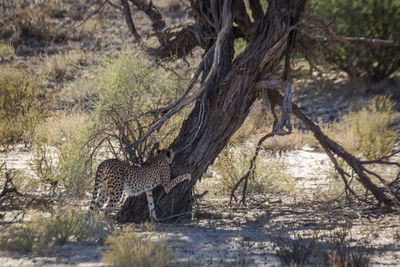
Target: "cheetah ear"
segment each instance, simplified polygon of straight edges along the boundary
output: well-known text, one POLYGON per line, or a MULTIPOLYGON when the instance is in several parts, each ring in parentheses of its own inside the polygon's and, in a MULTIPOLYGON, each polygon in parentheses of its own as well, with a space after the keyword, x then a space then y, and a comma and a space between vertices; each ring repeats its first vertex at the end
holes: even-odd
POLYGON ((172 149, 168 149, 167 151, 167 155, 169 163, 173 163, 172 162, 174 158, 174 154, 175 155, 173 150, 172 149))
POLYGON ((154 151, 154 156, 158 156, 156 155, 160 154, 161 150, 159 149, 158 149, 154 151))

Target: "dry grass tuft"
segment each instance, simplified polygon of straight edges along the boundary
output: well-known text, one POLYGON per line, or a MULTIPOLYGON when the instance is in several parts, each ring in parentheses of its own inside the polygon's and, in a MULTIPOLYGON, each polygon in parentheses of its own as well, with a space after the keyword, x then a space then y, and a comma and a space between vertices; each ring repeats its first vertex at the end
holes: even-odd
POLYGON ((172 251, 166 242, 161 241, 157 241, 158 237, 152 226, 148 225, 143 226, 142 229, 135 228, 135 225, 125 225, 121 231, 115 231, 112 235, 107 238, 106 243, 109 247, 105 254, 104 252, 102 261, 107 266, 139 266, 158 267, 169 266, 169 264, 173 258, 172 251), (145 231, 139 234, 140 230, 145 231))
POLYGON ((0 65, 0 147, 5 149, 19 142, 23 142, 27 145, 31 143, 33 138, 36 126, 45 118, 47 110, 44 99, 45 89, 41 88, 41 76, 32 76, 29 71, 23 68, 18 68, 0 65))
POLYGON ((0 248, 12 251, 17 251, 25 253, 30 252, 41 254, 49 252, 52 247, 62 245, 68 242, 80 242, 95 241, 106 238, 107 232, 105 226, 96 215, 88 219, 83 212, 70 209, 60 209, 55 213, 50 216, 43 213, 35 214, 30 221, 26 221, 19 225, 13 225, 9 232, 2 236, 0 243, 0 248))

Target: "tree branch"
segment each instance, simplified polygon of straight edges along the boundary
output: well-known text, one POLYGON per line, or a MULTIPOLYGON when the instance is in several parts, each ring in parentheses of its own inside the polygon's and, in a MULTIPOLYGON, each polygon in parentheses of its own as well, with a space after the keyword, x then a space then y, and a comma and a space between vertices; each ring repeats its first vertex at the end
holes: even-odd
POLYGON ((335 42, 340 43, 344 45, 351 45, 364 44, 378 46, 398 46, 399 44, 398 42, 390 40, 383 40, 370 38, 360 37, 345 37, 338 34, 332 30, 332 29, 326 21, 325 19, 319 16, 310 16, 309 18, 323 25, 322 26, 321 28, 325 29, 330 37, 331 38, 320 36, 313 36, 312 38, 316 39, 319 42, 335 42))
POLYGON ((255 21, 258 22, 262 20, 263 16, 264 16, 262 7, 259 1, 260 0, 250 0, 249 3, 252 13, 252 15, 255 21))
POLYGON ((122 5, 123 7, 122 11, 124 15, 126 23, 127 23, 129 29, 133 35, 136 41, 139 43, 141 42, 141 38, 137 31, 133 22, 129 5, 130 4, 126 1, 128 0, 121 0, 122 5))
MULTIPOLYGON (((358 180, 367 190, 371 191, 374 196, 379 202, 384 203, 387 207, 391 208, 396 207, 397 209, 400 205, 400 197, 392 192, 387 186, 383 189, 376 186, 371 180, 366 173, 366 172, 370 171, 365 168, 360 160, 346 151, 344 148, 324 134, 321 130, 297 105, 293 104, 292 107, 292 113, 306 125, 313 133, 316 138, 324 149, 331 152, 344 160, 355 172, 358 176, 358 180)), ((269 89, 270 101, 281 105, 283 98, 277 90, 273 89, 269 89)), ((335 166, 336 169, 336 163, 335 166)))
MULTIPOLYGON (((292 128, 290 122, 289 116, 291 111, 292 102, 291 91, 289 82, 282 82, 278 80, 274 79, 264 80, 256 85, 256 89, 257 87, 265 89, 265 93, 268 94, 268 89, 280 89, 284 91, 284 95, 282 105, 282 113, 280 121, 276 125, 275 123, 272 131, 264 136, 258 141, 254 155, 250 162, 249 171, 236 183, 234 187, 231 191, 230 201, 229 205, 231 206, 232 202, 232 198, 236 198, 234 194, 240 184, 244 181, 244 186, 242 192, 242 198, 239 204, 246 205, 246 196, 247 190, 248 180, 254 178, 255 171, 256 167, 256 161, 263 142, 267 139, 274 136, 278 133, 282 135, 290 134, 292 128), (288 131, 283 130, 285 125, 287 127, 288 131)), ((269 99, 269 95, 265 97, 269 99)))
MULTIPOLYGON (((139 10, 143 12, 151 19, 152 23, 152 27, 154 32, 159 33, 164 29, 166 25, 164 21, 160 12, 152 5, 152 1, 150 1, 148 5, 144 0, 130 0, 130 2, 136 6, 139 10)), ((167 42, 165 37, 158 35, 158 39, 161 45, 162 46, 166 45, 167 42)))

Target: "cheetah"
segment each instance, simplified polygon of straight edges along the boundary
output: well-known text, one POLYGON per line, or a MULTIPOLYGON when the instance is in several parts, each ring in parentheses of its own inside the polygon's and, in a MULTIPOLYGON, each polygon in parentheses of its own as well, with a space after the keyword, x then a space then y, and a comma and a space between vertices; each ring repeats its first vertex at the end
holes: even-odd
POLYGON ((149 216, 150 220, 158 221, 155 211, 152 193, 152 189, 161 184, 167 194, 173 188, 181 182, 191 179, 191 174, 186 174, 182 175, 172 180, 170 178, 170 165, 174 157, 174 153, 171 149, 155 150, 154 156, 149 159, 140 166, 132 166, 127 163, 117 159, 108 159, 102 162, 98 167, 95 178, 95 183, 92 200, 89 210, 89 214, 96 209, 100 209, 108 199, 106 208, 107 216, 109 211, 115 210, 124 190, 131 196, 137 196, 146 191, 147 202, 148 200, 149 216))

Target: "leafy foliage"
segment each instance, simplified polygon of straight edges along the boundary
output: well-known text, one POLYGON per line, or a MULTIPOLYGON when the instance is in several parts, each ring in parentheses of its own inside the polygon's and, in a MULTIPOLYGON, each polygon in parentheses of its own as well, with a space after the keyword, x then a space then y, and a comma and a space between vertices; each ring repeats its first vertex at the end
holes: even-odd
POLYGON ((93 147, 87 145, 88 135, 88 128, 90 124, 87 117, 79 115, 76 111, 70 114, 54 116, 47 119, 38 129, 35 138, 35 142, 32 148, 33 155, 31 167, 39 179, 39 183, 44 184, 59 185, 73 193, 77 196, 83 196, 86 191, 92 186, 93 167, 92 160, 96 155, 91 155, 93 147))
MULTIPOLYGON (((114 59, 106 58, 103 63, 105 70, 101 76, 98 91, 99 98, 96 104, 96 109, 92 118, 93 124, 92 135, 97 140, 108 140, 108 148, 119 156, 122 151, 113 146, 117 144, 119 148, 124 148, 134 142, 149 129, 152 124, 159 119, 161 113, 152 111, 168 104, 181 93, 185 79, 181 76, 174 76, 171 71, 158 68, 149 64, 146 60, 138 55, 132 55, 131 51, 124 51, 114 59)), ((138 146, 134 150, 127 151, 126 156, 133 162, 142 162, 145 156, 150 149, 153 143, 158 142, 162 144, 172 141, 173 136, 172 133, 178 129, 179 120, 175 120, 167 123, 162 129, 153 135, 151 140, 147 140, 138 146)))
MULTIPOLYGON (((339 34, 345 36, 364 37, 388 40, 393 40, 400 41, 399 37, 400 27, 400 2, 389 0, 334 0, 320 1, 312 0, 312 4, 317 3, 316 12, 328 18, 334 18, 334 22, 332 26, 333 30, 339 34)), ((400 47, 392 47, 361 45, 346 46, 335 44, 330 44, 323 48, 323 55, 326 60, 337 68, 344 71, 354 78, 365 78, 376 83, 389 76, 400 68, 400 47)))

